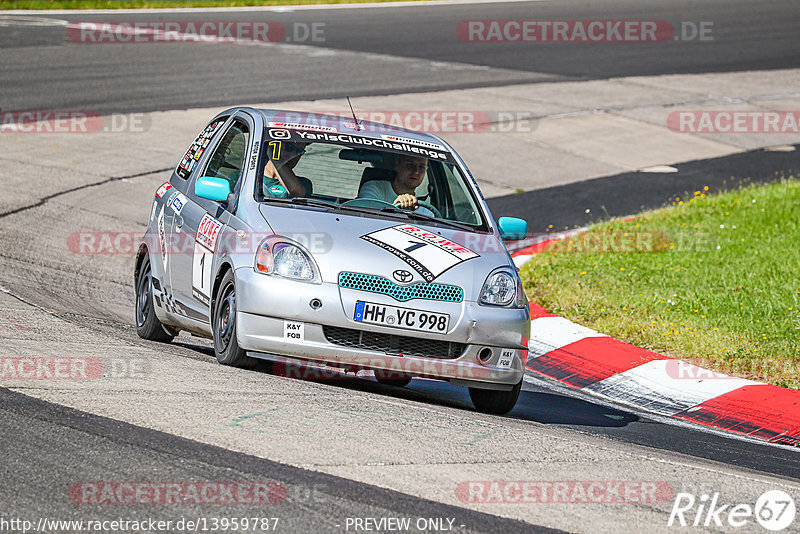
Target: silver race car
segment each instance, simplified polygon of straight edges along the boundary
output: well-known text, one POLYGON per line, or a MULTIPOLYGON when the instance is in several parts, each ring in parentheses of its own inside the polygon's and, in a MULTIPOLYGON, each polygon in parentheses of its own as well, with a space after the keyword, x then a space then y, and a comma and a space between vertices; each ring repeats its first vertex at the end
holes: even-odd
POLYGON ((502 240, 523 238, 528 231, 525 221, 504 216, 496 223, 463 160, 438 136, 335 116, 235 107, 216 116, 198 135, 169 179, 155 193, 147 232, 140 244, 135 264, 136 326, 141 338, 170 342, 180 329, 213 339, 216 356, 221 364, 246 367, 262 359, 288 358, 319 362, 348 370, 371 369, 379 381, 404 387, 413 377, 435 378, 466 387, 477 410, 501 414, 513 409, 520 392, 530 329, 530 313, 518 274, 502 240))

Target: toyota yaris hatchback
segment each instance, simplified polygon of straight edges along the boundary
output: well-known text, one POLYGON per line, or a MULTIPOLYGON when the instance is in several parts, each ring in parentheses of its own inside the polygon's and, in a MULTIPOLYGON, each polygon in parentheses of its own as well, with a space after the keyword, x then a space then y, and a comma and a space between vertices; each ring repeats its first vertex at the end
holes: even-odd
POLYGON ((403 386, 416 376, 438 379, 468 387, 474 404, 481 412, 504 413, 514 407, 520 391, 530 328, 529 312, 518 274, 501 239, 521 239, 528 229, 524 221, 503 217, 496 223, 467 167, 451 147, 437 136, 331 116, 235 107, 216 116, 198 135, 169 179, 155 191, 148 230, 139 248, 135 266, 136 324, 141 338, 170 342, 180 329, 213 338, 218 362, 239 367, 280 355, 346 368, 373 370, 378 381, 403 386))

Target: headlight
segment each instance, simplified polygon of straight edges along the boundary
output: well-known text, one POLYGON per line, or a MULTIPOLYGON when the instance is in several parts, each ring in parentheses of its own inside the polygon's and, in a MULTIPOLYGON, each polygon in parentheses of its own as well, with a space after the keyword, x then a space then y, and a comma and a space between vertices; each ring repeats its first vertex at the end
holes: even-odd
POLYGON ((315 277, 315 270, 313 260, 300 247, 287 243, 279 242, 274 244, 264 241, 259 245, 256 257, 255 267, 256 271, 266 274, 271 274, 287 278, 308 281, 312 281, 315 277))
POLYGON ((519 276, 510 272, 504 270, 495 272, 489 275, 486 280, 481 291, 479 301, 483 304, 498 306, 505 306, 524 307, 524 297, 519 276))

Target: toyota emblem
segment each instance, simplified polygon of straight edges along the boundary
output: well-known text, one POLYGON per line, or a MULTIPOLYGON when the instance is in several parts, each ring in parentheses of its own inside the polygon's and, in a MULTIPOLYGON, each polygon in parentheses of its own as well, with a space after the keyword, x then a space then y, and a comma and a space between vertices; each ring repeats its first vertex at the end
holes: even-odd
POLYGON ((412 273, 406 270, 394 270, 393 275, 394 279, 401 283, 405 283, 411 281, 413 277, 412 273))

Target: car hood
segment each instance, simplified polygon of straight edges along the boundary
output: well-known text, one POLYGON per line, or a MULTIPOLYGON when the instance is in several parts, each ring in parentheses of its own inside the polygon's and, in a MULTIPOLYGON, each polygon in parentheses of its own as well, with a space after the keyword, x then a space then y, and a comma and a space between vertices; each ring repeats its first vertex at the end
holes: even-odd
POLYGON ((466 300, 476 300, 486 278, 491 271, 502 266, 513 266, 509 254, 500 240, 494 234, 472 232, 424 224, 420 221, 395 220, 328 212, 311 208, 260 205, 259 210, 275 233, 303 246, 314 258, 324 282, 336 283, 340 272, 350 272, 377 275, 402 284, 429 282, 456 285, 463 288, 466 300))

